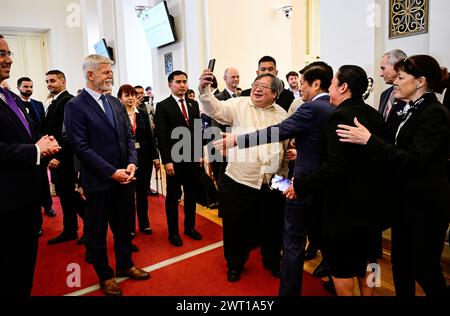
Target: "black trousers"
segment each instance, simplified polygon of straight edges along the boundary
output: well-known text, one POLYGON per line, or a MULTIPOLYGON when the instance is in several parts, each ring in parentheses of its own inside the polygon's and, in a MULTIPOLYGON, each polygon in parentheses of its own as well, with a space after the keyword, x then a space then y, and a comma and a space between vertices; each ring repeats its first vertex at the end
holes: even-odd
POLYGON ((415 296, 415 280, 421 287, 427 296, 443 296, 447 295, 447 289, 440 262, 445 240, 445 234, 449 223, 444 220, 439 220, 431 216, 434 210, 423 210, 422 214, 409 213, 409 218, 395 223, 392 228, 392 264, 394 283, 397 296, 415 296))
POLYGON ((109 265, 108 261, 106 241, 108 227, 108 223, 112 231, 114 239, 114 246, 116 261, 116 270, 125 270, 130 268, 134 265, 132 259, 130 226, 131 228, 131 220, 129 212, 129 198, 131 186, 127 185, 114 184, 112 188, 106 191, 94 192, 90 191, 86 191, 87 209, 85 219, 85 233, 87 250, 91 257, 94 268, 100 280, 106 280, 114 277, 114 271, 109 265))
POLYGON ((59 168, 57 169, 51 170, 52 181, 55 185, 55 190, 60 200, 63 213, 63 232, 70 235, 76 235, 78 230, 77 213, 83 220, 85 216, 86 203, 79 192, 75 191, 75 188, 77 180, 77 174, 70 169, 64 168, 59 168))
POLYGON ((53 203, 51 195, 49 179, 48 175, 47 164, 44 164, 40 166, 40 168, 42 181, 41 194, 42 204, 41 206, 46 210, 50 209, 52 207, 53 203))
POLYGON ((225 175, 226 168, 227 166, 227 162, 225 161, 222 162, 214 161, 212 162, 211 163, 212 171, 217 184, 218 198, 219 205, 218 210, 219 217, 223 217, 222 196, 223 178, 225 175))
POLYGON ((150 225, 148 213, 148 190, 149 190, 152 172, 152 165, 150 168, 144 167, 139 168, 136 172, 136 180, 134 184, 134 191, 131 195, 131 215, 132 213, 131 231, 134 232, 136 231, 136 212, 137 214, 138 224, 141 231, 146 228, 150 228, 150 225))
POLYGON ((174 164, 175 176, 167 176, 167 194, 165 203, 166 209, 166 214, 169 237, 175 234, 179 234, 178 221, 178 206, 181 190, 181 186, 183 187, 184 197, 184 227, 185 231, 195 228, 196 193, 195 183, 198 183, 192 180, 199 177, 199 163, 180 163, 178 164, 174 164))
POLYGON ((264 265, 269 268, 279 268, 281 258, 283 223, 284 199, 280 191, 272 190, 266 184, 259 190, 237 183, 226 175, 223 176, 223 205, 224 209, 223 222, 224 252, 228 268, 242 270, 249 256, 250 250, 256 245, 260 245, 264 265))
POLYGON ((2 286, 0 286, 0 297, 6 297, 25 298, 31 295, 38 245, 38 231, 40 230, 38 219, 40 215, 40 205, 36 205, 21 209, 18 209, 4 213, 0 211, 0 271, 3 271, 2 276, 2 286))

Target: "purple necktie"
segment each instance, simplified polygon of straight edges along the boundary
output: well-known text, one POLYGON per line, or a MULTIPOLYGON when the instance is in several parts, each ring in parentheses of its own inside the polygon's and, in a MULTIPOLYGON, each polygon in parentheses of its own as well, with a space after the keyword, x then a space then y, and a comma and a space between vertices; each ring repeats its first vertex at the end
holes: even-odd
POLYGON ((26 129, 30 136, 32 136, 29 124, 24 115, 19 108, 15 101, 12 97, 10 93, 6 90, 4 88, 0 87, 0 91, 4 96, 7 104, 20 120, 26 129))

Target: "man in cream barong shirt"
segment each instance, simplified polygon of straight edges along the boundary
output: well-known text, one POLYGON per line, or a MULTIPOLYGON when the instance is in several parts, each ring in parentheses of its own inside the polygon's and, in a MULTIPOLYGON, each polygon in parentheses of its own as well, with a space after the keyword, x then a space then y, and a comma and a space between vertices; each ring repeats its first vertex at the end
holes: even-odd
MULTIPOLYGON (((282 243, 284 198, 279 191, 273 190, 269 187, 272 176, 276 174, 287 176, 287 159, 284 154, 287 149, 287 142, 270 144, 244 149, 232 148, 228 153, 228 164, 223 181, 223 222, 224 252, 228 270, 227 275, 228 281, 233 282, 239 281, 244 266, 249 256, 250 250, 256 246, 261 246, 261 253, 264 267, 270 270, 274 277, 279 277, 282 243)), ((205 70, 201 76, 199 85, 200 97, 204 112, 218 122, 232 127, 232 133, 237 134, 247 133, 279 123, 287 118, 287 112, 274 102, 283 88, 281 80, 271 74, 262 74, 257 77, 252 85, 250 97, 233 98, 226 101, 218 101, 211 92, 210 87, 213 75, 209 70, 205 70)))

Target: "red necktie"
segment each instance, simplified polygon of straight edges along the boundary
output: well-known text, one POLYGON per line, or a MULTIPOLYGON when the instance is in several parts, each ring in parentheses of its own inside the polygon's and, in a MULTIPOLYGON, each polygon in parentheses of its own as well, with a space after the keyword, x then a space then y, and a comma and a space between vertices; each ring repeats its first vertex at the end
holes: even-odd
POLYGON ((183 99, 179 99, 179 101, 181 104, 182 112, 188 127, 190 127, 189 120, 186 109, 184 102, 184 100, 183 99))

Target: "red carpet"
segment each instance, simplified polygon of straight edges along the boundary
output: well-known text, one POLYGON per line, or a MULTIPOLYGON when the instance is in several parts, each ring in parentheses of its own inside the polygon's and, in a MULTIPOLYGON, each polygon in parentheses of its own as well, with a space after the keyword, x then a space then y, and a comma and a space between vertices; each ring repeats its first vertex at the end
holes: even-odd
MULTIPOLYGON (((262 267, 259 251, 253 251, 242 275, 241 281, 234 283, 229 283, 226 279, 226 267, 223 255, 223 247, 215 249, 155 270, 151 274, 152 278, 147 281, 137 281, 127 280, 119 284, 125 295, 142 296, 276 296, 278 292, 279 280, 272 277, 269 272, 262 267)), ((62 229, 62 216, 58 198, 54 198, 54 208, 57 213, 57 217, 51 218, 44 216, 44 233, 40 240, 38 257, 32 295, 37 296, 57 296, 69 294, 91 286, 99 285, 94 269, 84 261, 84 246, 78 246, 73 241, 51 246, 47 245, 47 240, 57 235, 62 229), (67 271, 67 266, 74 262, 80 266, 81 276, 81 288, 71 288, 67 286, 66 280, 73 270, 67 271)), ((139 252, 133 254, 133 260, 138 267, 147 267, 164 261, 216 243, 222 240, 222 230, 220 226, 202 217, 197 215, 196 229, 202 233, 204 239, 200 241, 194 241, 181 234, 184 243, 183 247, 176 248, 170 245, 167 239, 167 232, 163 197, 149 197, 150 220, 154 235, 147 236, 138 232, 133 242, 140 248, 139 252)), ((321 280, 313 278, 310 274, 305 273, 303 294, 307 296, 328 296, 327 292, 323 289, 321 280)), ((114 259, 112 235, 108 233, 108 253, 111 267, 114 267, 114 259)), ((180 230, 182 232, 183 212, 180 207, 180 230)), ((98 290, 87 294, 95 296, 104 294, 98 290)))

